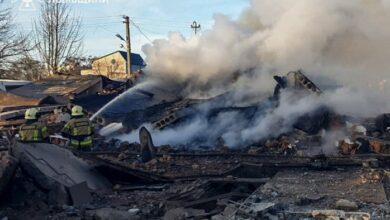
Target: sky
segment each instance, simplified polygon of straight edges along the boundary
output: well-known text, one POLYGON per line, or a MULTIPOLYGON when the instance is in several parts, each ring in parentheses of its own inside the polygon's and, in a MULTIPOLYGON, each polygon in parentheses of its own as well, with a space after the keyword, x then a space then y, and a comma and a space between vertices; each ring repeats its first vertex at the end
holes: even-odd
MULTIPOLYGON (((190 27, 193 21, 197 21, 201 26, 203 31, 211 28, 214 22, 213 17, 216 14, 223 14, 234 19, 238 17, 244 8, 249 6, 249 0, 171 0, 61 0, 70 2, 75 13, 81 17, 83 21, 83 25, 82 29, 84 37, 84 42, 83 55, 88 56, 100 56, 120 49, 121 40, 114 36, 117 33, 125 37, 125 28, 122 16, 125 15, 129 16, 138 27, 131 25, 131 34, 132 52, 143 54, 141 49, 144 44, 152 42, 156 39, 165 38, 169 32, 179 32, 186 37, 190 37, 193 33, 190 27)), ((7 6, 12 8, 18 29, 24 33, 28 34, 31 30, 32 23, 37 17, 41 0, 0 0, 7 6)))

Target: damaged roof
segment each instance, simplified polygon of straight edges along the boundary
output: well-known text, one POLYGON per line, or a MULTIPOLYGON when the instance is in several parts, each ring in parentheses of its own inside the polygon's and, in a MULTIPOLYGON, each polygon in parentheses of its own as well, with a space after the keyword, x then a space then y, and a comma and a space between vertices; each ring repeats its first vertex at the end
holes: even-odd
POLYGON ((46 96, 42 98, 33 98, 25 97, 17 95, 7 92, 0 91, 0 107, 6 107, 25 106, 38 106, 44 103, 49 102, 50 102, 50 97, 48 96, 46 96))
MULTIPOLYGON (((131 64, 133 65, 142 66, 146 66, 146 65, 143 59, 140 55, 141 54, 131 53, 131 64)), ((113 52, 106 55, 100 57, 95 60, 98 60, 102 58, 106 57, 119 52, 121 56, 122 56, 124 60, 127 60, 127 53, 128 52, 119 50, 114 52, 113 52)))
POLYGON ((71 76, 73 77, 61 78, 50 78, 43 80, 37 81, 19 88, 12 90, 12 93, 19 96, 24 97, 36 99, 41 99, 46 97, 51 96, 57 99, 62 97, 63 98, 70 95, 77 95, 85 92, 94 86, 102 83, 101 77, 97 76, 71 76))

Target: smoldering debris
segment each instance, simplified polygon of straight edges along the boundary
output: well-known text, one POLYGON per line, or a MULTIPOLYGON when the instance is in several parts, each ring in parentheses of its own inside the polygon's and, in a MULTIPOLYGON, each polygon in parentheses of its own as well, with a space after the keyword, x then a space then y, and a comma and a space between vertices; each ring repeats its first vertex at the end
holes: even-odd
MULTIPOLYGON (((58 146, 44 145, 35 148, 33 144, 20 148, 11 147, 12 154, 21 160, 16 175, 21 182, 19 186, 12 186, 12 180, 7 179, 11 192, 17 194, 18 189, 31 188, 31 192, 19 192, 24 197, 19 202, 41 200, 42 211, 38 215, 42 216, 50 213, 59 218, 74 216, 85 218, 105 218, 112 215, 128 218, 153 218, 160 219, 176 217, 225 219, 234 218, 270 219, 285 216, 313 217, 320 216, 386 216, 387 210, 383 206, 388 200, 388 184, 386 171, 389 166, 388 155, 390 148, 386 114, 375 117, 358 117, 340 114, 335 107, 325 101, 330 97, 326 90, 322 90, 300 70, 277 77, 274 93, 255 101, 250 97, 234 92, 229 92, 208 98, 186 98, 176 94, 154 95, 162 89, 148 90, 144 86, 140 91, 135 88, 116 100, 133 100, 127 105, 139 105, 138 99, 146 104, 129 109, 131 113, 121 110, 116 114, 114 106, 122 103, 114 101, 95 116, 108 124, 99 132, 106 137, 96 137, 93 152, 71 152, 58 146), (289 172, 295 172, 295 177, 305 179, 284 191, 278 187, 287 185, 285 178, 289 172), (113 192, 87 189, 92 184, 103 184, 107 179, 111 183, 113 192), (346 183, 359 189, 339 199, 339 192, 346 183), (320 196, 313 195, 320 190, 314 185, 309 184, 315 180, 328 185, 322 190, 320 196), (51 160, 43 159, 33 153, 21 154, 21 149, 39 151, 51 160), (57 165, 54 156, 46 156, 55 150, 64 154, 57 165), (361 197, 361 193, 380 192, 374 197, 361 197), (77 172, 68 170, 80 163, 85 164, 77 172), (88 173, 92 178, 80 178, 81 171, 88 173), (301 183, 310 192, 298 190, 301 183), (353 179, 348 179, 345 175, 354 173, 353 179), (235 101, 240 96, 244 102, 235 101), (34 166, 28 166, 29 161, 33 161, 34 166), (350 212, 350 207, 360 212, 350 212), (85 179, 86 183, 79 183, 81 179, 85 179), (163 97, 173 97, 166 101, 163 97)), ((6 215, 17 216, 10 201, 6 200, 6 215)), ((27 212, 31 212, 31 204, 26 203, 27 212)))
POLYGON ((285 77, 279 77, 284 82, 277 82, 274 95, 257 101, 251 105, 245 105, 234 100, 238 93, 230 92, 206 99, 196 99, 182 98, 172 102, 161 102, 143 109, 130 111, 122 121, 123 125, 134 132, 119 136, 118 139, 135 142, 137 128, 144 126, 150 128, 158 146, 164 144, 194 146, 212 146, 221 138, 228 147, 244 147, 257 142, 289 132, 296 128, 313 135, 318 133, 322 129, 328 127, 328 122, 338 115, 329 108, 321 103, 321 97, 317 97, 322 91, 304 75, 302 71, 289 72, 285 77))
MULTIPOLYGON (((389 34, 385 28, 389 15, 389 5, 384 1, 356 1, 344 2, 333 0, 322 2, 315 0, 289 1, 254 0, 237 21, 222 15, 216 15, 213 29, 187 39, 178 33, 171 33, 166 40, 157 40, 143 48, 148 64, 145 70, 145 78, 126 91, 128 83, 100 88, 97 95, 82 97, 66 97, 69 102, 54 107, 47 98, 42 102, 28 102, 40 106, 40 112, 54 134, 60 130, 72 104, 88 105, 87 111, 100 130, 94 139, 94 145, 90 152, 76 152, 65 147, 60 135, 50 136, 51 144, 21 144, 13 140, 26 106, 3 107, 1 115, 0 164, 0 219, 42 218, 65 219, 243 219, 390 219, 389 201, 390 189, 389 161, 390 143, 390 108, 387 83, 389 34)), ((96 91, 91 86, 87 91, 96 91)))

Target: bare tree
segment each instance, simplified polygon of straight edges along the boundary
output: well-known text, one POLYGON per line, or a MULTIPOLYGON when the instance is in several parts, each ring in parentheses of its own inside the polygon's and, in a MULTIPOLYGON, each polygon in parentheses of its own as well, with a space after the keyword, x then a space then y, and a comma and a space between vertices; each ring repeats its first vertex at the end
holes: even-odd
POLYGON ((82 46, 81 25, 81 18, 75 15, 69 5, 64 3, 58 3, 48 0, 44 0, 41 6, 40 17, 34 24, 34 29, 36 40, 36 47, 43 63, 45 64, 48 70, 49 74, 58 74, 60 67, 65 60, 70 57, 76 57, 80 55, 82 46))
POLYGON ((16 32, 13 23, 13 17, 10 8, 3 8, 0 0, 0 70, 3 70, 8 67, 17 56, 24 55, 29 50, 27 38, 16 32))
POLYGON ((8 69, 8 73, 11 75, 6 78, 22 79, 29 80, 33 81, 42 79, 43 78, 44 70, 44 66, 38 61, 34 59, 27 53, 15 61, 14 60, 8 69))
POLYGON ((91 69, 92 67, 92 61, 93 57, 89 56, 90 57, 69 57, 65 59, 59 71, 62 73, 60 74, 69 75, 80 75, 82 70, 91 69))

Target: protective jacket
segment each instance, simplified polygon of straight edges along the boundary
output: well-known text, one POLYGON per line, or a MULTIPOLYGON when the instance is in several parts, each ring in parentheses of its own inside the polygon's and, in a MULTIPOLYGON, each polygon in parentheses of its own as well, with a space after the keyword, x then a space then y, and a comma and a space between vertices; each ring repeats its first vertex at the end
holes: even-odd
POLYGON ((74 118, 69 121, 68 122, 64 127, 62 131, 63 136, 68 137, 70 140, 69 145, 76 148, 81 149, 90 148, 92 145, 93 125, 89 120, 88 118, 82 117, 80 118, 74 118))
POLYGON ((48 137, 48 134, 47 127, 43 124, 39 122, 32 122, 30 123, 26 123, 20 126, 19 131, 19 136, 21 141, 24 142, 41 142, 48 137))

